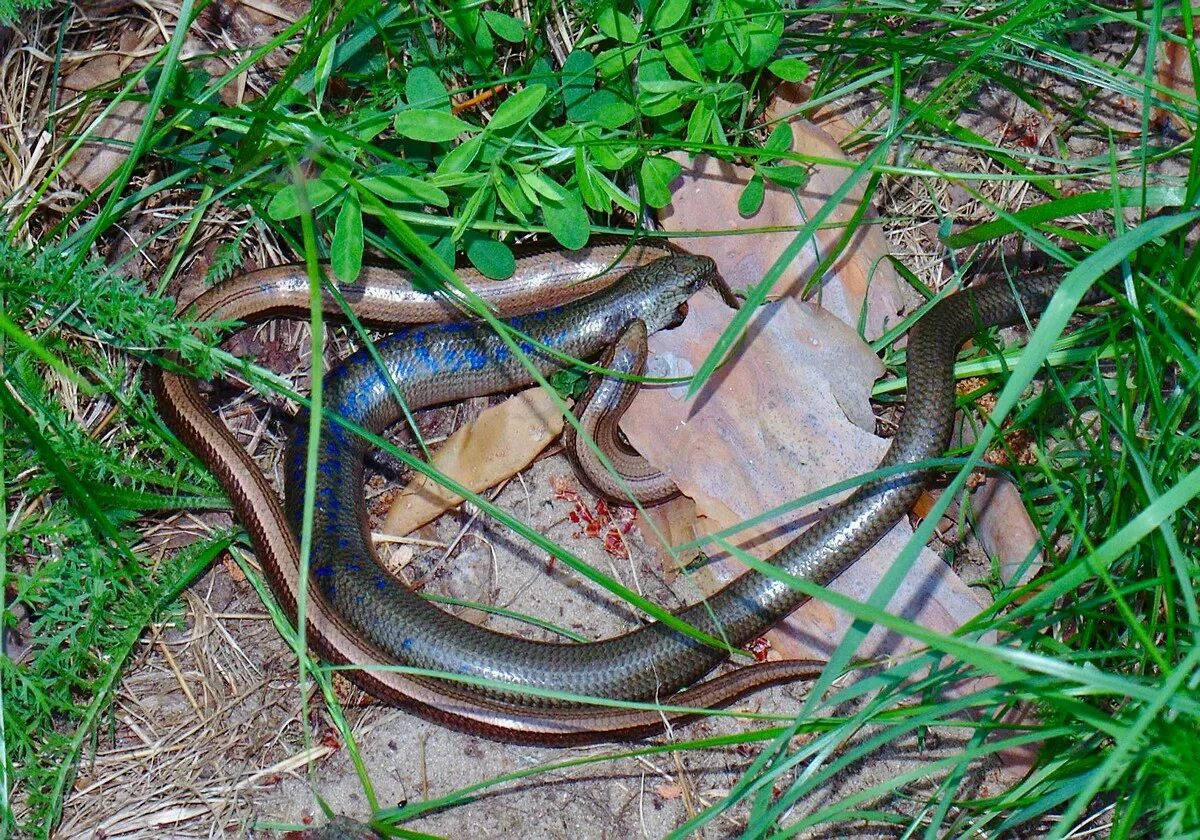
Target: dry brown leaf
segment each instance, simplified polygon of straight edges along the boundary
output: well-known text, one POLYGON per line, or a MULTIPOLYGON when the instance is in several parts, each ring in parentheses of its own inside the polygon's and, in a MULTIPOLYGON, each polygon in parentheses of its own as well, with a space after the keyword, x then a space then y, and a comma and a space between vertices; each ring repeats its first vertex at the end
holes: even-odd
MULTIPOLYGON (((1192 97, 1195 92, 1193 73, 1188 50, 1185 45, 1171 41, 1164 41, 1159 50, 1159 59, 1156 63, 1155 72, 1157 81, 1165 87, 1171 88, 1187 97, 1192 97)), ((1164 109, 1156 109, 1159 118, 1169 120, 1173 126, 1189 135, 1195 133, 1195 126, 1191 125, 1187 120, 1164 109)), ((1183 36, 1182 29, 1177 28, 1174 34, 1183 36)))
MULTIPOLYGON (((233 48, 214 52, 210 49, 197 51, 210 54, 203 61, 204 69, 215 77, 221 77, 236 65, 241 55, 266 43, 308 11, 310 5, 294 0, 217 0, 205 6, 200 17, 200 25, 218 38, 221 44, 233 48)), ((254 67, 252 75, 243 71, 221 89, 220 96, 225 105, 235 105, 254 97, 268 89, 272 81, 272 74, 286 67, 292 57, 286 50, 276 49, 261 59, 254 67)))
MULTIPOLYGON (((979 794, 986 796, 992 796, 1009 789, 1029 774, 1044 743, 1036 741, 998 749, 995 753, 995 762, 990 768, 979 794)), ((993 742, 1000 741, 1028 731, 1039 724, 1038 708, 1032 703, 1021 701, 1004 713, 999 724, 988 734, 988 740, 993 742), (1012 728, 1005 728, 1002 724, 1010 724, 1012 728)), ((992 689, 999 683, 997 678, 991 675, 966 680, 948 687, 943 695, 945 699, 964 698, 992 689)), ((976 718, 991 711, 986 708, 970 712, 976 718)))
MULTIPOLYGON (((1022 574, 1021 569, 1030 553, 1041 544, 1041 535, 1031 518, 1016 488, 1007 478, 979 471, 972 475, 969 485, 971 505, 975 515, 974 533, 986 555, 997 560, 1001 579, 1006 583, 1019 585, 1029 581, 1043 566, 1044 552, 1040 552, 1022 574)), ((1009 464, 1008 449, 1015 451, 1017 462, 1026 465, 1036 462, 1032 438, 1023 430, 1008 434, 1005 447, 994 446, 984 456, 991 463, 1009 464)), ((955 423, 954 446, 971 446, 975 443, 978 423, 955 423)), ((986 394, 976 402, 980 413, 986 417, 994 408, 995 394, 986 394)), ((969 380, 960 393, 968 393, 981 387, 982 380, 969 380)))
MULTIPOLYGON (((679 545, 690 543, 700 535, 696 527, 697 515, 695 502, 686 496, 680 495, 663 503, 647 508, 646 514, 668 545, 679 545)), ((694 547, 683 552, 674 553, 658 547, 659 542, 655 541, 657 559, 668 581, 673 580, 678 573, 689 565, 699 554, 699 549, 694 547)))
MULTIPOLYGON (((996 756, 999 763, 999 769, 995 777, 990 778, 988 782, 999 782, 994 794, 1008 790, 1017 782, 1026 777, 1034 767, 1044 742, 1038 741, 1006 747, 997 751, 996 756)), ((1036 705, 1027 701, 1023 701, 1007 711, 1002 718, 1002 723, 1013 724, 1013 729, 998 728, 989 735, 989 740, 998 741, 1027 732, 1041 723, 1036 705)))
POLYGON ((764 122, 772 125, 778 121, 787 120, 793 123, 810 122, 825 132, 840 144, 855 135, 862 136, 859 130, 863 120, 853 116, 848 109, 853 108, 850 100, 839 100, 823 104, 814 111, 807 106, 812 97, 812 88, 802 83, 783 83, 775 90, 764 112, 764 122))
MULTIPOLYGON (((557 438, 562 429, 563 419, 547 394, 539 388, 532 388, 511 397, 503 403, 485 410, 474 422, 456 431, 433 456, 433 464, 441 471, 475 492, 479 492, 513 476, 529 465, 543 449, 557 438)), ((461 503, 462 498, 424 476, 418 476, 403 489, 392 505, 383 529, 385 533, 400 535, 407 534, 461 503)))
POLYGON ((997 561, 1000 579, 1007 584, 1019 585, 1027 582, 1043 567, 1044 553, 1039 551, 1023 572, 1022 568, 1030 554, 1041 545, 1041 534, 1031 519, 1017 489, 1006 477, 990 476, 971 494, 971 502, 976 515, 975 532, 986 554, 997 561))
MULTIPOLYGON (((128 157, 127 146, 136 138, 147 118, 148 109, 145 102, 125 100, 117 104, 90 132, 90 137, 69 160, 62 171, 88 192, 95 189, 128 157)), ((135 51, 149 39, 156 38, 154 29, 122 33, 120 48, 125 55, 111 52, 101 54, 82 62, 62 79, 63 103, 68 103, 78 95, 114 82, 131 69, 127 55, 135 51)), ((143 93, 148 89, 141 83, 137 89, 143 93)), ((101 109, 98 104, 92 111, 97 115, 101 109)), ((90 117, 84 125, 90 125, 90 117)))
MULTIPOLYGON (((754 227, 781 227, 797 229, 822 207, 851 170, 833 165, 814 166, 808 183, 795 191, 768 184, 760 211, 748 218, 737 212, 738 199, 754 171, 703 154, 690 161, 681 153, 674 156, 684 169, 673 188, 672 204, 661 220, 668 231, 725 230, 754 227)), ((852 327, 857 327, 866 301, 865 334, 869 340, 880 336, 903 309, 904 301, 894 268, 888 260, 883 236, 874 225, 861 225, 817 288, 805 295, 803 290, 816 265, 835 248, 845 229, 839 226, 822 229, 794 260, 774 288, 771 298, 790 296, 816 302, 852 327)), ((795 237, 791 230, 773 233, 756 233, 739 236, 692 237, 678 242, 692 252, 708 255, 716 261, 723 276, 736 290, 756 285, 795 237)), ((834 139, 808 122, 800 121, 792 125, 795 151, 824 158, 843 157, 834 139)), ((861 201, 861 190, 855 188, 837 207, 827 222, 833 224, 850 221, 861 201)))
POLYGON ((400 571, 410 565, 416 555, 416 548, 410 543, 400 543, 389 540, 378 540, 375 545, 379 557, 384 566, 394 575, 399 575, 400 571))
POLYGON ((94 139, 85 142, 62 170, 86 191, 95 190, 127 158, 127 147, 137 136, 146 118, 147 109, 143 102, 125 101, 118 104, 97 126, 91 135, 94 139))
MULTIPOLYGON (((643 388, 622 421, 622 428, 638 451, 673 477, 684 493, 695 499, 703 531, 711 533, 826 486, 875 468, 888 443, 848 419, 847 414, 870 419, 869 398, 871 383, 883 370, 878 358, 843 323, 813 307, 788 300, 757 313, 738 357, 723 368, 695 401, 684 401, 685 386, 643 388)), ((953 630, 979 610, 970 588, 927 548, 893 597, 890 611, 945 633, 953 630)), ((693 296, 683 327, 651 336, 651 376, 687 376, 699 365, 732 314, 713 294, 693 296)), ((784 656, 828 656, 851 622, 849 616, 814 600, 767 636, 773 648, 784 656)), ((904 520, 836 580, 831 588, 860 600, 867 598, 912 533, 904 520)), ((816 510, 811 506, 739 536, 735 543, 761 557, 768 555, 808 526, 816 510)), ((876 627, 859 650, 860 657, 893 654, 917 646, 876 627)), ((726 557, 694 575, 701 588, 711 592, 741 572, 742 565, 726 557)))

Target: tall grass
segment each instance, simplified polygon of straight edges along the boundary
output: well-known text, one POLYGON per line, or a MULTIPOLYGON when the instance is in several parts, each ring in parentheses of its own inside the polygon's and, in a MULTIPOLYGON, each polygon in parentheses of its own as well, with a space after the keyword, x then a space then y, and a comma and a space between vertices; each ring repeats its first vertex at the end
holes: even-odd
MULTIPOLYGON (((344 274, 373 250, 414 266, 465 255, 483 271, 502 275, 508 258, 494 238, 526 231, 571 246, 579 230, 626 231, 644 205, 661 206, 673 169, 662 150, 706 151, 755 166, 762 180, 787 185, 810 160, 773 144, 760 112, 776 80, 808 65, 813 107, 854 97, 875 110, 845 145, 857 156, 843 191, 902 183, 934 197, 948 183, 975 197, 994 219, 974 226, 935 216, 959 272, 1021 249, 1038 252, 1076 300, 1091 283, 1106 283, 1117 299, 1057 346, 1073 307, 1048 312, 1024 350, 976 350, 960 372, 991 374, 1000 403, 941 500, 948 505, 989 443, 1020 427, 1034 434, 1036 463, 1010 471, 1056 559, 1028 585, 997 588, 995 604, 951 636, 913 626, 881 609, 936 523, 936 509, 871 598, 860 604, 792 580, 859 618, 794 721, 729 737, 621 750, 593 758, 754 743, 758 756, 728 795, 675 830, 683 838, 736 806, 746 808, 745 836, 788 836, 866 826, 907 836, 1070 836, 1099 820, 1113 836, 1182 837, 1200 833, 1200 707, 1197 632, 1200 346, 1200 257, 1193 242, 1199 174, 1197 91, 1170 91, 1126 58, 1173 41, 1197 70, 1191 11, 1173 4, 1115 9, 1084 2, 826 3, 786 12, 768 0, 743 3, 671 0, 605 7, 538 0, 520 27, 505 9, 474 4, 321 4, 263 45, 230 54, 219 78, 183 56, 183 32, 199 8, 184 2, 162 50, 118 83, 54 114, 56 162, 7 200, 0 315, 6 625, 21 625, 28 647, 2 660, 4 824, 47 836, 141 633, 231 540, 221 534, 156 566, 139 537, 146 516, 221 503, 215 484, 159 423, 142 387, 141 366, 174 353, 203 374, 237 363, 172 313, 160 291, 194 253, 212 219, 245 219, 247 232, 227 237, 210 274, 223 277, 240 265, 247 237, 266 233, 304 255, 329 257, 344 274), (59 170, 95 129, 78 107, 145 101, 150 113, 123 163, 99 188, 64 207, 55 195, 59 170), (807 810, 796 807, 855 763, 941 726, 966 732, 963 750, 807 810), (874 623, 923 641, 929 650, 842 690, 830 686, 874 623), (97 260, 143 203, 161 196, 176 208, 135 248, 167 268, 149 286, 122 278, 128 259, 97 260), (1032 147, 976 131, 983 96, 1018 102, 1053 123, 1046 142, 1032 147), (979 799, 966 784, 975 768, 1008 747, 1040 744, 1037 767, 1014 787, 979 799), (232 107, 221 102, 220 88, 286 45, 290 57, 263 96, 232 107), (481 93, 491 116, 450 111, 449 96, 481 93), (308 177, 312 232, 303 236, 304 204, 289 173, 298 167, 308 177), (1089 48, 1106 41, 1127 43, 1127 56, 1111 59, 1089 48), (560 16, 584 34, 575 45, 557 42, 560 16), (1008 714, 1019 706, 1035 710, 1014 724, 1008 714), (854 699, 852 717, 834 713, 854 699)), ((378 827, 396 831, 419 814, 467 802, 479 790, 577 763, 569 760, 478 783, 445 797, 375 814, 378 827)), ((49 56, 74 37, 68 7, 29 22, 49 56)), ((900 391, 905 357, 892 334, 880 345, 893 375, 878 392, 900 391)), ((842 197, 837 194, 797 232, 788 253, 804 248, 842 197)), ((241 366, 260 389, 288 393, 278 376, 241 366)), ((753 304, 787 263, 783 257, 749 298, 753 304)), ((736 326, 711 357, 714 366, 736 339, 736 326)))

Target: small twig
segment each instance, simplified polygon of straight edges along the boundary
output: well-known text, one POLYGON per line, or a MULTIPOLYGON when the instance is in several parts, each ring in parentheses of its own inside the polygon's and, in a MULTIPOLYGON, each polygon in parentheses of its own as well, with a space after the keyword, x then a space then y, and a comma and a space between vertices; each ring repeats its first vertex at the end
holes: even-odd
POLYGON ((456 104, 452 105, 452 114, 457 115, 473 107, 491 99, 497 94, 504 89, 505 85, 501 84, 485 90, 468 99, 456 104))

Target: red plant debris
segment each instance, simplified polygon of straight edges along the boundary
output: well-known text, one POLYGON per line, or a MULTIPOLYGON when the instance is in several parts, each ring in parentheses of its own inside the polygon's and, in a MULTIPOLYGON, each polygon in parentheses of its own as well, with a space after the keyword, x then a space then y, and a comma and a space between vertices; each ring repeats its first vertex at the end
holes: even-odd
POLYGON ((751 641, 745 648, 751 653, 757 662, 765 662, 772 648, 771 643, 764 637, 761 636, 751 641))
POLYGON ((581 498, 579 493, 565 481, 551 483, 555 498, 570 503, 572 508, 568 515, 569 520, 580 527, 572 536, 577 539, 583 537, 601 540, 605 551, 616 558, 629 559, 630 555, 625 537, 632 529, 637 510, 631 508, 610 506, 604 499, 598 499, 592 509, 581 498))

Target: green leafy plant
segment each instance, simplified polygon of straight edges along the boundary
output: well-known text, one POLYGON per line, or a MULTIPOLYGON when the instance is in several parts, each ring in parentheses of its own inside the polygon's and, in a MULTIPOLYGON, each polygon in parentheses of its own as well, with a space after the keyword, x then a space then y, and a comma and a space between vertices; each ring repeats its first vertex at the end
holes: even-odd
MULTIPOLYGON (((222 241, 206 269, 213 280, 238 271, 246 241, 265 232, 297 251, 328 259, 339 279, 355 278, 365 261, 387 255, 437 282, 430 255, 449 265, 461 256, 492 278, 512 274, 515 243, 529 233, 571 248, 595 233, 636 231, 646 210, 667 206, 679 165, 669 152, 706 152, 753 168, 737 209, 749 216, 761 206, 767 186, 803 187, 812 160, 792 150, 788 125, 763 125, 764 104, 779 81, 805 81, 813 95, 803 112, 865 92, 878 113, 845 142, 861 158, 838 193, 802 229, 766 281, 774 281, 854 188, 873 199, 896 185, 937 196, 926 215, 894 210, 891 223, 940 226, 955 281, 981 256, 1004 262, 1010 244, 1036 250, 1075 287, 1106 279, 1127 296, 1097 324, 1058 340, 1059 323, 1040 330, 1026 349, 991 345, 960 362, 959 374, 1022 380, 1050 367, 1034 396, 1001 391, 1002 412, 1036 439, 1034 464, 1009 470, 1057 554, 1044 576, 1025 586, 994 584, 995 603, 956 634, 935 634, 884 612, 890 585, 908 570, 938 517, 930 517, 878 590, 862 603, 812 590, 859 619, 796 719, 728 736, 628 752, 756 746, 741 780, 675 830, 680 838, 736 812, 746 836, 787 836, 848 825, 932 836, 1065 835, 1110 812, 1113 837, 1185 836, 1196 831, 1197 720, 1198 532, 1199 255, 1192 241, 1200 161, 1194 141, 1154 127, 1159 117, 1197 125, 1197 92, 1168 90, 1128 60, 1141 44, 1152 55, 1168 41, 1197 66, 1191 7, 1103 8, 1064 0, 923 6, 819 4, 799 10, 771 0, 652 0, 528 5, 528 21, 510 6, 453 0, 407 5, 356 1, 314 9, 263 44, 229 53, 222 72, 184 58, 183 36, 197 6, 185 2, 167 45, 112 86, 83 96, 50 118, 59 155, 20 195, 4 197, 8 227, 0 255, 5 625, 27 634, 21 655, 2 658, 5 825, 47 835, 57 819, 76 763, 101 731, 115 685, 143 630, 231 539, 223 533, 158 566, 138 543, 143 515, 222 505, 212 481, 161 427, 142 389, 138 365, 176 353, 187 367, 208 374, 234 362, 165 301, 94 257, 125 237, 122 220, 163 194, 184 209, 138 240, 137 251, 154 257, 164 286, 195 253, 210 213, 247 215, 253 222, 222 241), (143 102, 151 115, 103 185, 62 205, 55 178, 94 126, 85 108, 143 102), (859 761, 940 726, 969 732, 962 751, 803 809, 859 761), (1044 145, 1030 147, 980 133, 968 119, 983 93, 996 90, 1038 113, 1059 114, 1044 145), (929 650, 845 689, 833 682, 872 623, 919 639, 929 650), (980 798, 965 782, 974 766, 1008 746, 1043 745, 1037 768, 1012 788, 980 798), (938 202, 947 185, 969 196, 987 222, 958 226, 938 202), (249 70, 271 73, 263 96, 226 104, 221 89, 249 70), (1130 55, 1108 63, 1076 45, 1130 32, 1130 55), (1098 98, 1132 104, 1141 127, 1131 132, 1098 98), (553 40, 555 14, 570 17, 573 42, 553 40), (77 410, 83 403, 111 408, 111 422, 77 410), (1018 702, 1037 712, 1018 726, 1008 716, 1018 702), (1100 152, 1078 156, 1072 144, 1099 138, 1100 152), (272 70, 259 67, 284 45, 288 60, 272 70), (982 689, 963 697, 951 689, 983 677, 982 689), (1014 212, 1008 194, 1034 196, 1014 212)), ((441 798, 376 813, 376 826, 399 834, 419 815, 468 803, 479 790, 563 768, 555 764, 473 784, 441 798)), ((883 400, 903 390, 907 319, 877 343, 894 376, 876 388, 883 400)), ((239 368, 263 388, 289 394, 279 379, 246 365, 239 368)), ((714 352, 710 371, 739 337, 734 330, 714 352)), ((365 766, 354 753, 370 803, 378 807, 365 766)), ((859 213, 847 225, 843 246, 867 220, 859 213)), ((902 271, 921 296, 941 294, 902 271)))

